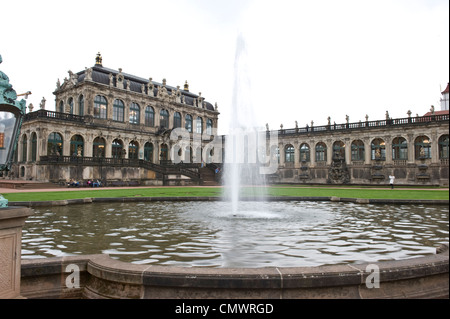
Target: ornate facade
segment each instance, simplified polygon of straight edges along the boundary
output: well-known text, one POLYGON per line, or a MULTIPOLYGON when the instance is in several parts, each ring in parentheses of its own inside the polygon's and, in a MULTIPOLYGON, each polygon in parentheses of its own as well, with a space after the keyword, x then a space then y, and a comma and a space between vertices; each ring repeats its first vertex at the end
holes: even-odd
POLYGON ((449 170, 449 111, 437 114, 431 112, 419 117, 410 117, 399 119, 392 119, 388 117, 384 120, 339 124, 293 129, 279 131, 279 145, 277 151, 279 159, 279 169, 271 178, 272 182, 283 183, 357 184, 387 184, 389 180, 388 176, 392 175, 396 177, 395 183, 406 185, 435 185, 448 186, 449 170))
MULTIPOLYGON (((41 101, 40 109, 34 112, 32 104, 25 118, 13 168, 14 177, 29 180, 59 182, 74 178, 79 180, 98 179, 106 181, 132 181, 147 185, 196 184, 211 176, 201 163, 210 161, 210 150, 205 151, 217 130, 219 113, 217 107, 205 101, 201 94, 192 94, 186 81, 184 88, 167 86, 165 79, 160 83, 103 67, 101 56, 97 55, 95 66, 76 73, 69 71, 69 76, 62 83, 58 80, 55 92, 56 112, 45 110, 45 100, 41 101), (185 128, 191 142, 175 151, 183 163, 173 166, 173 146, 179 142, 169 137, 174 128, 185 128)), ((278 147, 272 150, 278 158, 278 168, 275 174, 267 176, 271 183, 343 184, 375 185, 388 183, 388 176, 395 175, 397 184, 410 185, 448 185, 449 171, 449 111, 435 111, 433 106, 431 111, 423 116, 413 117, 409 111, 407 118, 393 119, 386 113, 386 119, 374 121, 367 120, 354 123, 334 124, 329 120, 327 125, 288 129, 278 129, 278 147)))
MULTIPOLYGON (((185 128, 192 138, 199 135, 212 137, 217 128, 219 114, 217 107, 206 101, 202 96, 191 93, 187 81, 182 89, 168 86, 165 79, 160 83, 123 73, 122 69, 114 70, 103 67, 100 53, 94 66, 77 73, 69 72, 69 77, 64 79, 63 84, 58 80, 55 92, 56 112, 44 110, 46 101, 42 100, 39 110, 33 112, 33 105, 29 106, 30 111, 25 118, 16 156, 17 162, 15 175, 23 179, 58 182, 71 178, 82 179, 133 180, 159 180, 171 175, 181 175, 180 170, 173 169, 167 170, 160 166, 171 159, 170 151, 173 143, 169 137, 173 128, 185 128), (132 161, 141 161, 140 165, 132 161)), ((208 140, 194 139, 201 142, 179 150, 179 154, 186 163, 200 162, 202 147, 208 140)))

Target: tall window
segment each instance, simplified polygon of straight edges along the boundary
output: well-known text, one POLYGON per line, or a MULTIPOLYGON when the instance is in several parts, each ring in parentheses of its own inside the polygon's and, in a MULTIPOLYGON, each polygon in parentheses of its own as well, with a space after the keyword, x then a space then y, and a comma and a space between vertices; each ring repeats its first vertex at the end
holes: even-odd
POLYGON ((101 137, 98 137, 94 139, 93 144, 93 157, 100 158, 104 158, 105 156, 105 150, 106 144, 105 139, 101 137))
POLYGON ((69 109, 69 113, 72 114, 74 114, 74 102, 72 97, 71 96, 68 100, 69 109))
POLYGON ((152 143, 147 142, 144 147, 144 160, 149 162, 153 162, 153 158, 154 148, 152 143))
POLYGON ((27 135, 23 135, 22 140, 22 161, 25 162, 27 161, 27 135))
POLYGON ((84 156, 84 141, 81 135, 75 135, 71 138, 70 147, 70 152, 71 156, 84 156))
POLYGON ((398 137, 393 140, 392 149, 392 156, 393 160, 407 160, 408 158, 408 151, 407 142, 405 138, 401 137, 398 137))
POLYGON ((140 124, 140 108, 138 104, 133 102, 132 104, 131 102, 130 109, 129 120, 130 124, 140 124))
POLYGON ((106 119, 107 117, 107 101, 105 97, 103 96, 97 95, 94 100, 94 116, 95 118, 106 119))
POLYGON ((430 139, 426 136, 420 136, 416 138, 415 143, 415 159, 430 159, 431 157, 431 144, 430 139))
POLYGON ((117 139, 115 139, 112 143, 112 157, 118 159, 122 158, 123 143, 121 140, 117 139))
POLYGON ((31 159, 34 163, 36 161, 37 157, 37 137, 36 133, 32 133, 31 142, 31 159))
POLYGON ((58 112, 63 113, 64 113, 64 105, 63 101, 60 101, 58 109, 58 112))
POLYGON ((160 127, 169 128, 169 112, 166 110, 164 109, 160 111, 160 127))
POLYGON ((304 143, 300 146, 300 161, 303 162, 310 162, 310 148, 308 144, 304 143))
POLYGON ((154 127, 155 125, 155 113, 154 109, 150 106, 147 106, 145 110, 145 125, 149 127, 154 127))
POLYGON ((336 141, 333 145, 333 158, 336 159, 345 159, 345 144, 341 141, 336 141))
POLYGON ((364 161, 365 159, 365 150, 364 143, 360 140, 356 140, 352 142, 351 149, 351 160, 354 161, 364 161))
POLYGON ((85 96, 81 95, 80 94, 78 103, 79 107, 79 114, 80 116, 84 116, 84 97, 85 96))
POLYGON ((444 135, 439 138, 439 158, 442 159, 449 159, 449 135, 444 135))
POLYGON ((373 140, 371 144, 371 159, 374 160, 386 160, 386 155, 385 144, 384 140, 380 138, 377 138, 373 140))
POLYGON ((161 161, 165 161, 169 160, 169 149, 167 145, 168 144, 162 144, 161 147, 160 159, 161 161))
POLYGON ((174 117, 174 128, 181 128, 181 114, 179 112, 175 112, 174 117))
POLYGON ((293 146, 289 144, 290 145, 286 145, 285 150, 285 162, 288 163, 293 163, 295 161, 294 154, 294 148, 293 146))
POLYGON ((206 134, 210 135, 214 134, 212 132, 213 125, 213 121, 211 119, 207 119, 206 124, 206 134))
POLYGON ((58 133, 54 132, 49 135, 49 136, 47 144, 47 155, 59 155, 57 156, 63 155, 63 141, 62 136, 58 133))
POLYGON ((139 149, 139 145, 136 141, 132 141, 129 143, 128 152, 128 157, 129 159, 133 159, 137 160, 138 158, 139 149))
POLYGON ((327 149, 325 143, 321 142, 317 144, 316 145, 315 152, 316 158, 316 162, 326 162, 327 160, 327 149))
POLYGON ((116 99, 114 102, 113 107, 113 120, 116 121, 120 122, 124 122, 124 102, 120 100, 116 99))
POLYGON ((185 124, 185 128, 188 132, 192 133, 193 131, 193 120, 192 116, 188 114, 187 116, 186 114, 185 124))
POLYGON ((197 117, 196 124, 196 133, 200 133, 199 134, 203 133, 203 121, 201 117, 197 117))

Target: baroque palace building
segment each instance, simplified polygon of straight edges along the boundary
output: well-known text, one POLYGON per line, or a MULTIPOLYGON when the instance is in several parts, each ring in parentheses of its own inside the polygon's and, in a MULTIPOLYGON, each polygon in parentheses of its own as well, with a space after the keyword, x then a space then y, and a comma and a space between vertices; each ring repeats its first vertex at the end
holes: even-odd
MULTIPOLYGON (((219 113, 217 107, 205 101, 201 94, 192 94, 186 81, 184 88, 167 86, 165 79, 160 83, 103 67, 100 53, 93 67, 69 75, 55 90, 56 112, 45 110, 45 100, 41 102, 40 109, 33 112, 31 104, 24 120, 12 175, 17 179, 62 183, 72 178, 80 180, 98 179, 109 185, 176 185, 219 183, 222 174, 215 174, 221 169, 225 151, 206 149, 217 131, 219 113), (191 141, 175 150, 181 163, 173 161, 172 146, 178 143, 169 137, 173 128, 185 128, 191 141)), ((276 173, 266 176, 270 183, 343 184, 379 185, 388 184, 390 174, 396 177, 396 185, 433 185, 448 186, 449 170, 449 120, 448 87, 442 94, 442 111, 431 110, 422 116, 412 116, 410 110, 405 118, 392 119, 386 111, 386 119, 371 121, 367 119, 354 123, 332 124, 330 118, 327 125, 300 127, 278 130, 278 145, 273 150, 279 164, 276 173)), ((223 148, 226 142, 226 137, 220 137, 223 148)))
POLYGON ((194 138, 199 135, 213 138, 213 134, 217 129, 219 113, 217 107, 206 101, 202 96, 191 93, 187 81, 182 89, 168 86, 165 79, 160 83, 123 73, 122 69, 114 70, 102 66, 102 56, 98 54, 94 66, 77 73, 69 72, 69 78, 65 78, 62 84, 58 80, 55 92, 56 112, 45 110, 45 99, 42 100, 39 110, 33 112, 33 105, 29 106, 29 113, 25 116, 19 141, 13 175, 22 179, 39 181, 62 182, 70 179, 83 180, 96 179, 107 181, 139 183, 144 180, 148 184, 160 184, 170 179, 197 182, 201 176, 194 162, 201 162, 201 151, 209 139, 194 138), (184 128, 197 143, 191 143, 179 151, 179 155, 184 161, 185 165, 178 167, 170 165, 170 152, 173 143, 170 139, 170 132, 175 128, 184 128))

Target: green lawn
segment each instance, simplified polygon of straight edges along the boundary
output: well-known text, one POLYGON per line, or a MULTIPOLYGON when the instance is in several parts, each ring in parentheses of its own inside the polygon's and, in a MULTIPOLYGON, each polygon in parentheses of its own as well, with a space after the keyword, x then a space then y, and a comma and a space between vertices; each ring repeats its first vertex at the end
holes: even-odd
MULTIPOLYGON (((354 187, 350 188, 336 187, 303 187, 289 186, 285 187, 275 186, 264 188, 250 188, 246 187, 242 188, 241 193, 245 195, 252 194, 261 194, 265 189, 267 196, 286 196, 309 197, 333 197, 331 196, 350 198, 375 199, 410 199, 433 200, 449 200, 449 191, 436 189, 402 189, 358 188, 354 187)), ((5 198, 12 202, 17 201, 46 201, 71 199, 94 198, 138 197, 186 197, 190 196, 199 197, 212 197, 221 196, 223 192, 223 188, 199 187, 169 187, 153 188, 115 189, 91 189, 72 191, 37 192, 21 193, 13 193, 3 194, 5 198)))

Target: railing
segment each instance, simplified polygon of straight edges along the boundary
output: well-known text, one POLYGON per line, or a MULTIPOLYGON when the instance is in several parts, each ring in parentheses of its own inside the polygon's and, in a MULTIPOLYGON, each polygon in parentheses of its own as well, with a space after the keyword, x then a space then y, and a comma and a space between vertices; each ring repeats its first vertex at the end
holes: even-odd
POLYGON ((321 126, 308 126, 300 128, 290 129, 284 129, 278 130, 278 135, 289 135, 306 134, 314 132, 340 131, 347 130, 377 128, 397 126, 412 125, 423 125, 423 124, 449 121, 449 114, 444 114, 442 115, 434 115, 418 117, 413 117, 394 119, 385 120, 369 121, 359 122, 340 124, 333 124, 321 126))
POLYGON ((166 166, 160 165, 143 160, 133 159, 106 158, 98 157, 89 157, 67 156, 50 155, 46 156, 41 156, 39 164, 70 164, 92 166, 105 166, 112 167, 110 166, 129 167, 138 167, 148 169, 164 175, 184 175, 196 180, 200 180, 200 174, 182 165, 172 165, 166 166))
POLYGON ((34 112, 28 113, 24 116, 24 121, 28 121, 40 118, 54 119, 58 120, 74 122, 83 123, 85 122, 84 116, 81 116, 72 114, 56 112, 52 111, 44 110, 39 110, 34 112))

